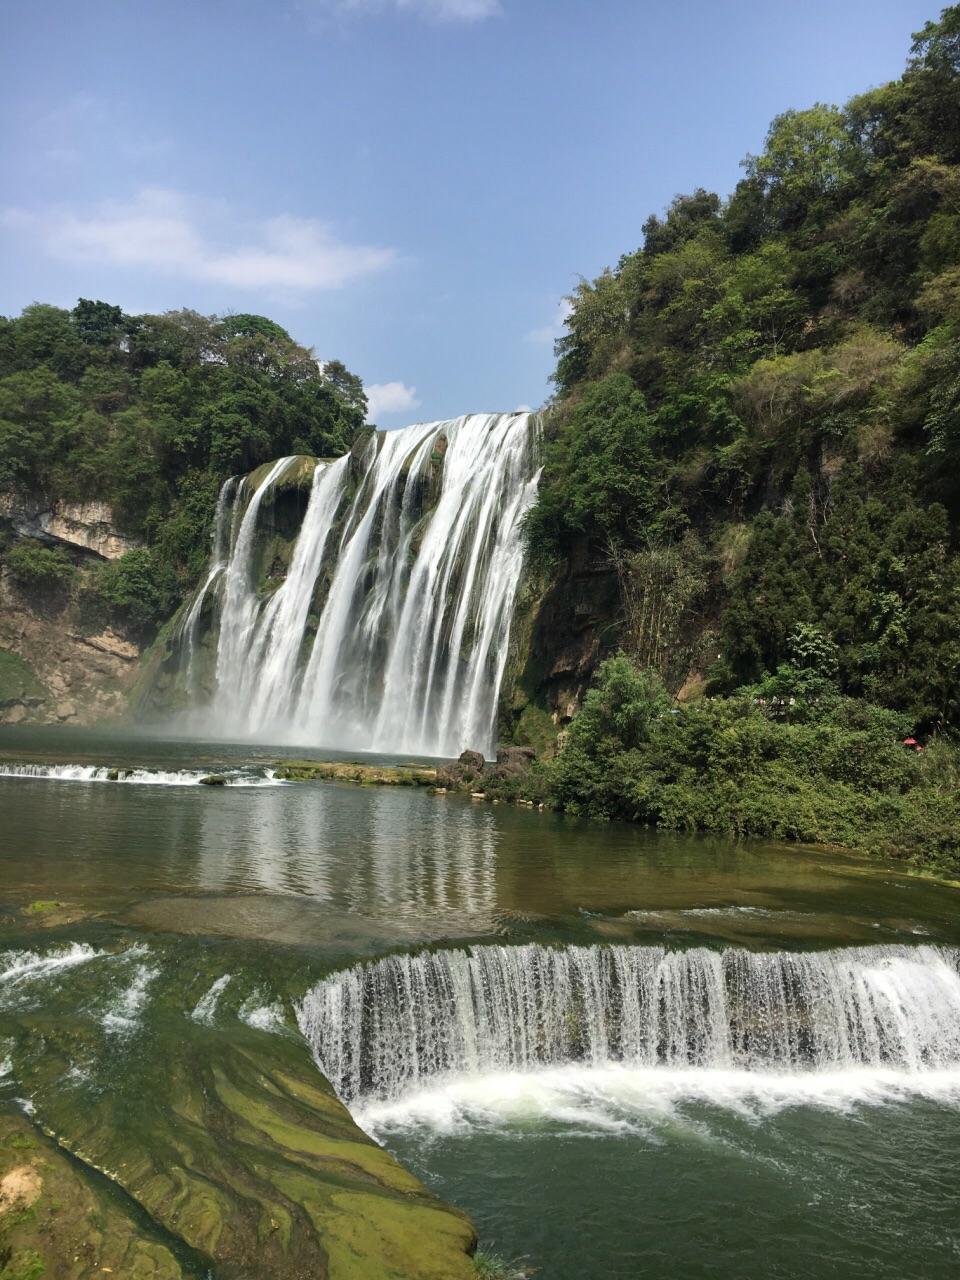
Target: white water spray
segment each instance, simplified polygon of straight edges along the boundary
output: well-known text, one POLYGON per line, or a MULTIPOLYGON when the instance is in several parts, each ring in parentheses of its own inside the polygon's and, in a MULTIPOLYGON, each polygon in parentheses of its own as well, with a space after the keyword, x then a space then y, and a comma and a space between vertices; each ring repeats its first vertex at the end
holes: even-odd
POLYGON ((536 419, 528 414, 472 416, 373 435, 360 462, 360 478, 350 457, 317 465, 308 504, 285 579, 267 599, 258 592, 254 566, 258 513, 294 459, 280 459, 247 503, 224 565, 213 563, 184 624, 188 681, 203 597, 218 580, 221 599, 212 720, 221 734, 266 737, 345 749, 451 756, 468 747, 492 752, 497 704, 522 561, 521 519, 535 497, 537 480, 536 419))
POLYGON ((574 1066, 607 1073, 621 1067, 683 1075, 824 1077, 867 1069, 896 1074, 898 1078, 949 1071, 955 1088, 960 1080, 960 953, 946 948, 887 946, 804 953, 696 949, 679 952, 632 946, 551 948, 528 944, 392 956, 333 975, 312 989, 296 1009, 300 1028, 312 1046, 321 1069, 345 1101, 362 1105, 400 1099, 423 1089, 574 1066))

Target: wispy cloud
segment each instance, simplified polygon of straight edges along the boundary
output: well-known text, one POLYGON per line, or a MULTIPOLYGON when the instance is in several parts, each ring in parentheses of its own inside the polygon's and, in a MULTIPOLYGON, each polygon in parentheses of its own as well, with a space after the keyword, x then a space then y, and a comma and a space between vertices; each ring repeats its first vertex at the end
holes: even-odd
POLYGON ((251 222, 238 219, 224 203, 194 199, 167 188, 145 187, 129 202, 106 202, 84 212, 68 205, 39 210, 8 209, 0 215, 0 225, 9 233, 38 246, 45 254, 65 261, 141 269, 244 289, 302 292, 335 289, 361 277, 383 271, 398 261, 393 249, 343 243, 322 222, 283 215, 251 222))
POLYGON ((525 341, 538 344, 551 344, 564 335, 566 321, 572 313, 572 307, 568 299, 562 299, 557 305, 556 316, 551 324, 527 332, 524 336, 525 341))
POLYGON ((300 0, 299 6, 304 12, 325 13, 340 17, 357 16, 394 12, 423 19, 429 22, 444 24, 471 24, 494 16, 502 12, 499 0, 300 0))
POLYGON ((412 411, 419 407, 421 401, 415 398, 416 387, 407 387, 402 381, 394 381, 384 384, 372 384, 364 387, 368 402, 368 421, 376 422, 381 415, 412 411))

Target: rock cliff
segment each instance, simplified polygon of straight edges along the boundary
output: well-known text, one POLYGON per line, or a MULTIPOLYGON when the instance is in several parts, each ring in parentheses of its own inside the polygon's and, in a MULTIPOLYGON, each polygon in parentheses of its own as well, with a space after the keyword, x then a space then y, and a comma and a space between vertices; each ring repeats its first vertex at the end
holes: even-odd
POLYGON ((124 711, 139 670, 142 649, 137 639, 104 624, 80 617, 77 586, 93 564, 118 557, 141 544, 117 529, 109 503, 101 502, 72 503, 9 493, 0 493, 0 529, 8 546, 25 537, 65 550, 77 569, 77 582, 72 586, 59 582, 23 585, 6 566, 0 566, 0 723, 92 723, 117 717, 124 711))

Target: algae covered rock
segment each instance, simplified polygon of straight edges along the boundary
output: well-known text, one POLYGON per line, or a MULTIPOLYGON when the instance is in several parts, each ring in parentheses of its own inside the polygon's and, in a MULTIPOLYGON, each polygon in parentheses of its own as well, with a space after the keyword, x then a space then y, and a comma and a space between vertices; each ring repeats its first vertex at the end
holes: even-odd
POLYGON ((107 1180, 93 1171, 90 1178, 18 1110, 9 1104, 0 1107, 0 1275, 5 1280, 76 1280, 101 1273, 138 1280, 186 1280, 198 1274, 193 1266, 186 1270, 159 1233, 138 1220, 142 1211, 125 1212, 121 1197, 108 1188, 107 1180))
MULTIPOLYGON (((226 1280, 472 1280, 476 1231, 467 1215, 441 1201, 360 1130, 318 1071, 300 1037, 235 1028, 227 1035, 208 1029, 177 1044, 167 1041, 161 1063, 145 1055, 127 1061, 125 1077, 86 1093, 81 1105, 76 1090, 62 1089, 63 1067, 77 1055, 79 1029, 70 1030, 61 1020, 45 1042, 45 1055, 33 1063, 23 1084, 36 1101, 35 1119, 72 1158, 73 1198, 87 1216, 106 1173, 121 1201, 131 1205, 131 1221, 114 1218, 109 1254, 106 1231, 77 1238, 77 1246, 118 1275, 167 1280, 211 1274, 226 1280), (132 1266, 137 1248, 164 1248, 163 1267, 132 1266)), ((43 1236, 25 1228, 11 1243, 43 1252, 43 1236)), ((30 1136, 27 1147, 9 1152, 9 1168, 34 1163, 30 1136)), ((93 1271, 47 1271, 79 1280, 93 1271)), ((42 1193, 36 1203, 44 1224, 49 1222, 42 1193)), ((56 1256, 77 1250, 60 1240, 56 1256)), ((28 1136, 29 1121, 13 1115, 28 1136)))

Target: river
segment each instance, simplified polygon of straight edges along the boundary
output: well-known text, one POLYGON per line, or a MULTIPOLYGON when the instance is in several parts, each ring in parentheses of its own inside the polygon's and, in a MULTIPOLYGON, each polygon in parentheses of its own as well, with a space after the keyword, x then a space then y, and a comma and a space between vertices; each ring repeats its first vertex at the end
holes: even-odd
MULTIPOLYGON (((357 1120, 435 1192, 473 1215, 485 1249, 527 1260, 545 1280, 615 1277, 949 1277, 960 1267, 960 901, 954 888, 907 875, 897 865, 805 848, 677 837, 406 788, 369 788, 330 783, 278 783, 270 768, 283 749, 83 732, 15 729, 0 732, 0 1096, 26 1104, 49 1130, 112 1097, 147 1115, 151 1094, 185 1044, 280 1043, 304 1036, 337 1083, 333 1057, 355 1051, 361 1066, 338 1082, 357 1120), (399 991, 408 1026, 391 1021, 389 991, 399 991), (351 1024, 347 988, 368 992, 351 1024), (231 779, 223 788, 198 785, 211 772, 231 779)), ((130 1118, 131 1130, 154 1142, 157 1129, 130 1118)))

